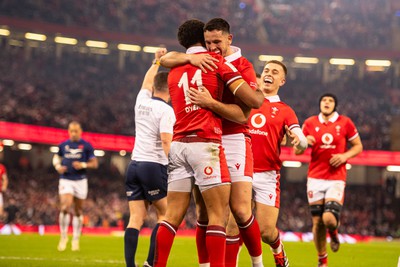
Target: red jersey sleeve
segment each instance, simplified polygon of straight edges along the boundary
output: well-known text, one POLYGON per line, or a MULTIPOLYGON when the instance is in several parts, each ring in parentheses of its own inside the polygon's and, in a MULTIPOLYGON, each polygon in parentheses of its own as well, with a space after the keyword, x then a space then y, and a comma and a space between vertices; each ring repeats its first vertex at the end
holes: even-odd
POLYGON ((346 138, 349 142, 350 141, 354 139, 359 135, 357 130, 353 122, 350 118, 347 118, 346 129, 346 138))
POLYGON ((253 66, 250 62, 246 60, 245 62, 244 60, 241 66, 243 66, 243 69, 240 70, 240 72, 243 78, 250 86, 253 90, 257 90, 258 89, 256 73, 255 72, 253 66))
POLYGON ((217 72, 221 78, 224 82, 227 87, 229 87, 230 84, 237 80, 242 79, 242 77, 238 70, 237 70, 235 66, 234 66, 230 63, 226 61, 222 57, 218 58, 222 60, 219 61, 217 72))
POLYGON ((297 116, 296 115, 293 109, 289 107, 287 111, 287 116, 285 118, 285 125, 288 126, 289 130, 291 130, 298 127, 298 128, 300 127, 297 116))

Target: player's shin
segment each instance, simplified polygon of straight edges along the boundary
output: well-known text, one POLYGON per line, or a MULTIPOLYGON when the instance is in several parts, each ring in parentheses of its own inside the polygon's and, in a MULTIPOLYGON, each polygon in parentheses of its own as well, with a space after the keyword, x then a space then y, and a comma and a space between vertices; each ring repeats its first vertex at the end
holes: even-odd
POLYGON ((83 216, 81 215, 79 216, 73 216, 72 224, 73 228, 73 240, 79 240, 81 234, 83 222, 83 216))
POLYGON ((227 236, 226 239, 226 248, 225 263, 225 267, 236 267, 237 265, 238 256, 239 252, 240 244, 240 235, 235 235, 237 236, 227 236))
POLYGON ((61 238, 67 238, 68 232, 68 228, 70 221, 70 214, 68 213, 60 212, 59 217, 59 222, 61 238))
POLYGON ((210 260, 210 267, 224 267, 226 247, 226 231, 224 227, 216 225, 210 225, 207 227, 206 238, 206 244, 210 260))
POLYGON ((149 251, 147 259, 147 263, 151 266, 153 266, 154 257, 155 249, 156 238, 157 234, 160 225, 158 222, 154 228, 151 235, 149 251))
POLYGON ((134 228, 126 228, 124 238, 124 251, 126 266, 129 267, 134 267, 136 266, 135 261, 135 257, 138 241, 139 234, 139 230, 134 228))
POLYGON ((206 234, 208 222, 206 221, 199 221, 197 222, 196 231, 196 243, 197 251, 198 255, 199 267, 208 267, 209 265, 209 257, 206 244, 206 234))
POLYGON ((156 239, 155 254, 154 259, 154 263, 153 267, 164 267, 168 264, 167 263, 171 248, 172 247, 175 235, 176 235, 177 227, 172 226, 171 224, 166 221, 162 221, 160 224, 157 234, 156 239))
POLYGON ((252 258, 252 262, 254 263, 258 263, 262 262, 262 252, 260 228, 256 219, 252 214, 251 216, 245 223, 239 224, 238 223, 240 233, 243 240, 248 250, 250 255, 252 258))

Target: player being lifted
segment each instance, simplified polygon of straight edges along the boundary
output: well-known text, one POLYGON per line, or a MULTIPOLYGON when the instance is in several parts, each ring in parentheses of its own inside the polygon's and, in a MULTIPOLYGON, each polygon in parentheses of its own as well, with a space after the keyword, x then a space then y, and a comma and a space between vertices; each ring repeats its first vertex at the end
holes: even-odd
MULTIPOLYGON (((233 215, 230 217, 227 229, 227 250, 225 262, 227 267, 236 266, 240 243, 240 237, 242 237, 251 257, 254 266, 262 266, 262 252, 259 227, 257 221, 252 214, 251 205, 253 168, 253 160, 250 139, 248 133, 247 119, 251 108, 245 104, 228 89, 224 91, 222 103, 210 97, 205 88, 204 91, 190 90, 190 95, 195 96, 191 100, 196 104, 209 109, 223 117, 222 124, 222 145, 225 151, 227 161, 232 184, 231 185, 230 207, 233 215), (243 115, 238 116, 230 110, 232 104, 236 104, 241 107, 243 115), (203 93, 205 102, 196 102, 196 97, 202 97, 203 93)), ((247 59, 242 56, 240 48, 231 46, 233 36, 230 32, 230 24, 222 18, 215 18, 207 22, 204 28, 204 34, 207 50, 224 56, 225 60, 237 68, 246 82, 255 90, 257 89, 256 75, 252 65, 247 59)), ((200 266, 207 266, 209 260, 205 244, 205 236, 208 218, 205 207, 197 197, 197 205, 198 221, 196 231, 196 241, 200 266)), ((205 71, 215 68, 212 59, 204 55, 186 55, 173 52, 162 58, 168 67, 176 64, 191 63, 200 67, 205 71)))
POLYGON ((135 256, 138 243, 139 232, 147 215, 147 209, 150 203, 155 207, 158 221, 152 232, 149 252, 144 266, 153 266, 155 243, 155 239, 159 224, 164 218, 167 206, 167 173, 168 155, 172 139, 173 130, 173 126, 175 122, 175 116, 172 108, 167 102, 170 100, 168 86, 168 72, 157 72, 159 68, 159 58, 166 53, 166 48, 161 48, 156 51, 153 63, 145 75, 141 89, 137 97, 135 107, 135 116, 136 134, 135 145, 132 154, 132 160, 128 167, 126 175, 126 192, 129 203, 130 216, 129 223, 125 231, 125 259, 127 267, 136 267, 135 256))
MULTIPOLYGON (((173 68, 170 73, 168 81, 172 105, 177 119, 174 129, 173 141, 171 145, 169 168, 169 176, 166 219, 160 225, 157 235, 155 263, 154 267, 166 266, 167 261, 177 229, 182 221, 188 207, 194 183, 198 186, 204 201, 208 216, 208 223, 205 243, 209 257, 211 267, 218 266, 225 266, 225 231, 230 191, 230 182, 228 169, 221 143, 222 130, 220 117, 209 110, 201 108, 191 103, 188 90, 190 86, 198 89, 203 86, 207 87, 211 96, 216 99, 221 100, 223 90, 225 85, 249 106, 259 106, 262 100, 252 90, 232 64, 225 62, 221 56, 214 53, 210 54, 218 59, 216 72, 203 73, 201 69, 188 64, 173 68)), ((203 31, 204 23, 197 20, 188 20, 180 26, 178 32, 178 39, 181 45, 187 49, 187 53, 206 53, 203 31)), ((244 114, 239 106, 233 104, 231 108, 237 113, 244 114)))
MULTIPOLYGON (((319 100, 319 105, 320 111, 319 115, 310 117, 304 122, 303 131, 308 140, 308 144, 312 147, 311 161, 309 166, 307 182, 307 195, 312 217, 314 242, 318 253, 318 267, 327 267, 328 262, 326 244, 326 235, 327 229, 331 239, 330 245, 333 252, 338 251, 340 243, 337 230, 339 225, 340 212, 343 204, 346 178, 346 161, 362 152, 363 146, 357 130, 351 119, 345 116, 339 114, 336 110, 338 102, 335 95, 328 93, 321 96, 319 100), (346 148, 349 141, 351 148, 346 148)), ((303 152, 295 150, 296 154, 300 154, 303 152)))
POLYGON ((79 251, 79 242, 83 221, 83 201, 87 198, 88 188, 86 169, 96 169, 98 166, 98 162, 94 154, 94 150, 91 144, 81 138, 82 132, 81 126, 78 122, 74 121, 69 124, 68 129, 69 139, 60 144, 58 153, 53 156, 53 165, 60 175, 59 184, 60 207, 61 209, 59 217, 60 232, 61 236, 58 246, 58 251, 65 251, 68 240, 68 228, 70 221, 70 210, 74 204, 74 215, 72 220, 73 236, 71 247, 72 251, 79 251))

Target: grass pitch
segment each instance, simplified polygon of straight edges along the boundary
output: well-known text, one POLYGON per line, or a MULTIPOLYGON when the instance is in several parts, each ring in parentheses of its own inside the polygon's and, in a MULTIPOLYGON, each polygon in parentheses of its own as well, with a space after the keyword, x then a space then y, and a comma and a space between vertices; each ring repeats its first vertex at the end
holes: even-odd
MULTIPOLYGON (((35 234, 27 234, 19 236, 0 236, 0 267, 27 266, 38 266, 42 267, 53 266, 124 266, 123 245, 123 238, 107 236, 82 236, 81 241, 81 250, 77 252, 71 252, 69 243, 66 251, 58 252, 56 248, 59 238, 55 235, 40 236, 35 234)), ((397 267, 400 255, 400 242, 376 242, 353 244, 342 244, 338 253, 329 252, 329 267, 370 267, 385 266, 397 267)), ((194 237, 177 237, 171 252, 168 266, 177 267, 197 266, 197 257, 194 237)), ((290 265, 296 267, 308 267, 317 266, 316 252, 312 243, 302 243, 286 242, 285 247, 290 261, 290 265)), ((138 248, 136 259, 141 266, 146 258, 149 244, 149 237, 141 237, 138 248)), ((252 266, 245 247, 241 252, 239 266, 243 267, 252 266)), ((274 266, 273 259, 268 247, 264 245, 264 266, 274 266)))

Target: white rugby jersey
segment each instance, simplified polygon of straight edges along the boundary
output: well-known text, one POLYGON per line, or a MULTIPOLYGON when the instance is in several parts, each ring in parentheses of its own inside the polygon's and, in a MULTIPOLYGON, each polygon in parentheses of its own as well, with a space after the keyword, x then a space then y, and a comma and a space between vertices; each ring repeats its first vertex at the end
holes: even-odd
POLYGON ((175 121, 175 116, 172 107, 160 98, 152 97, 152 94, 149 90, 141 89, 137 97, 135 107, 135 113, 136 137, 131 159, 137 161, 141 161, 156 162, 165 165, 169 162, 162 147, 162 143, 160 137, 160 133, 168 133, 173 134, 173 128, 175 121))

